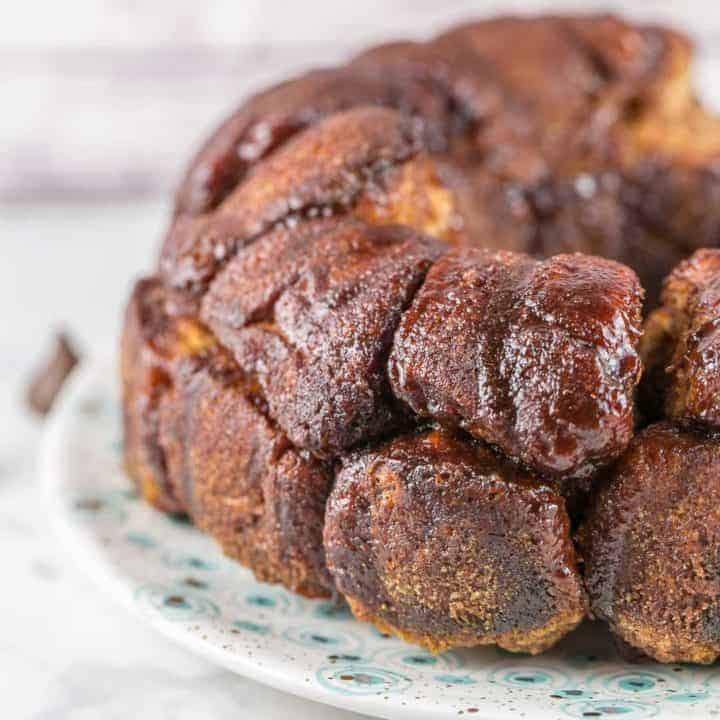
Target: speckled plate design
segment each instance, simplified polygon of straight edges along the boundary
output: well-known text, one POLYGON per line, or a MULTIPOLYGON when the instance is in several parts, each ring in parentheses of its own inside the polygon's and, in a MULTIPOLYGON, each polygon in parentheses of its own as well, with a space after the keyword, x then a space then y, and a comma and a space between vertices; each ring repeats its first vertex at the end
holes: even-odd
POLYGON ((346 608, 327 602, 306 600, 275 586, 256 582, 251 573, 224 557, 213 542, 190 525, 154 511, 139 499, 121 466, 121 443, 116 370, 107 363, 84 368, 70 381, 49 424, 41 462, 51 516, 75 558, 110 594, 142 616, 153 627, 183 645, 233 671, 295 694, 376 717, 424 719, 467 715, 484 720, 571 718, 692 718, 720 716, 720 668, 626 663, 617 658, 606 631, 589 622, 549 653, 536 657, 518 656, 493 648, 431 654, 354 620, 346 608))

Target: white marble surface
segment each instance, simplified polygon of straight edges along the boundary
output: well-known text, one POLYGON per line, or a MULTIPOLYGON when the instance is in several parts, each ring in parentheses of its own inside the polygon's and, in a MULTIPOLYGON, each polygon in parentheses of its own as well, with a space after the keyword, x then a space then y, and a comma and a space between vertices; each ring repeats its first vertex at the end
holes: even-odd
POLYGON ((3 309, 4 331, 0 336, 0 550, 3 571, 0 596, 0 717, 9 720, 111 720, 116 719, 180 720, 201 718, 271 720, 292 716, 296 720, 345 720, 358 716, 286 696, 221 670, 175 646, 126 613, 90 583, 51 533, 37 485, 36 466, 41 426, 22 409, 21 387, 53 327, 66 326, 89 353, 107 353, 117 332, 120 310, 130 279, 149 263, 166 212, 161 205, 144 203, 115 206, 0 206, 0 305, 3 309))

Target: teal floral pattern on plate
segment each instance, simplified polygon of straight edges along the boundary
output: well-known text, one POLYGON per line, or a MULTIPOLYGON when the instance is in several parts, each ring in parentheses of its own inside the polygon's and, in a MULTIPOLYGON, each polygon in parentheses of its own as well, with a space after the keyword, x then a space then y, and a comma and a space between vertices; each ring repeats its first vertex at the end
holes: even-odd
POLYGON ((52 518, 77 559, 98 582, 163 633, 232 670, 297 694, 378 717, 431 718, 466 716, 496 720, 511 718, 554 720, 562 718, 620 718, 624 720, 720 717, 720 669, 700 667, 626 663, 618 658, 606 630, 590 622, 549 653, 535 657, 516 656, 492 647, 432 654, 355 621, 346 606, 329 601, 309 601, 277 587, 257 582, 249 572, 223 556, 213 542, 187 523, 152 510, 140 500, 122 471, 119 420, 113 371, 99 366, 89 369, 73 382, 50 426, 43 456, 44 475, 52 518))

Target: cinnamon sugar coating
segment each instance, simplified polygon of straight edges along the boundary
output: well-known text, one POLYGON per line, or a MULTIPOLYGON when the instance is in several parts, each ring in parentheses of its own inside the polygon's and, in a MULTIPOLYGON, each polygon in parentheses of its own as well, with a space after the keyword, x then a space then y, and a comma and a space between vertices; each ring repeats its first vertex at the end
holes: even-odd
POLYGON ((632 271, 614 262, 581 255, 558 255, 544 261, 505 251, 459 250, 450 252, 435 263, 401 323, 390 355, 389 370, 394 392, 418 414, 451 426, 459 426, 542 473, 563 477, 584 477, 619 455, 632 438, 634 421, 634 393, 641 369, 637 348, 640 334, 642 290, 632 271))
POLYGON ((637 435, 591 504, 588 519, 579 532, 579 546, 585 565, 585 580, 593 614, 609 623, 612 630, 624 641, 660 662, 712 663, 720 654, 720 576, 718 562, 720 550, 720 443, 719 437, 681 430, 669 423, 661 422, 650 426, 637 435))
POLYGON ((446 432, 437 430, 400 436, 381 446, 349 456, 339 473, 328 503, 325 527, 325 545, 329 566, 339 590, 346 596, 355 615, 436 651, 451 647, 496 644, 510 651, 537 653, 549 647, 584 618, 583 589, 570 536, 570 524, 561 495, 482 445, 455 438, 446 432))

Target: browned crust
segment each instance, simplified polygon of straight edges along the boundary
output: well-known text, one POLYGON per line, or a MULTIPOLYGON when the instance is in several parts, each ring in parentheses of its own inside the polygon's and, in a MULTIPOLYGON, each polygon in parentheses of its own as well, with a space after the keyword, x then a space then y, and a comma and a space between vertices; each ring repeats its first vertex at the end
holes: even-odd
POLYGON ((584 616, 584 599, 563 498, 484 446, 457 439, 441 430, 399 437, 375 449, 359 453, 345 461, 328 502, 324 539, 329 568, 341 593, 346 595, 356 616, 434 650, 493 643, 518 652, 541 652, 577 625, 584 616))
POLYGON ((662 305, 649 316, 646 323, 642 349, 648 371, 644 390, 648 407, 648 413, 656 417, 662 414, 680 423, 693 423, 716 428, 720 426, 720 319, 720 250, 706 249, 695 252, 690 258, 679 265, 665 281, 662 297, 662 305))
POLYGON ((189 318, 171 316, 167 311, 167 294, 154 277, 138 282, 126 314, 122 369, 126 469, 145 499, 163 511, 187 513, 197 525, 215 538, 229 556, 248 566, 261 581, 278 582, 297 592, 312 597, 327 597, 333 586, 325 568, 322 541, 324 507, 331 477, 328 469, 295 447, 264 415, 264 403, 204 327, 189 318))
POLYGON ((475 637, 465 644, 452 638, 444 638, 430 632, 414 632, 401 629, 387 622, 382 616, 370 614, 362 601, 350 596, 345 597, 354 616, 359 620, 371 623, 381 632, 394 635, 406 642, 422 646, 437 654, 454 647, 476 647, 486 645, 495 645, 507 651, 532 655, 540 654, 551 648, 564 637, 578 626, 584 617, 584 611, 577 609, 561 612, 551 618, 545 623, 530 629, 524 627, 485 637, 475 637))
POLYGON ((330 487, 331 476, 327 468, 302 451, 297 450, 265 416, 253 393, 230 359, 221 353, 199 364, 189 361, 177 370, 173 395, 167 398, 160 415, 160 444, 166 450, 170 479, 177 495, 183 497, 190 516, 197 526, 211 535, 227 555, 250 568, 260 581, 279 583, 307 597, 328 597, 333 585, 325 567, 322 537, 325 503, 330 487))
POLYGON ((125 467, 145 499, 160 509, 169 512, 183 512, 186 508, 169 483, 164 453, 158 442, 160 404, 172 386, 172 367, 177 358, 200 353, 213 342, 211 336, 193 320, 182 316, 172 321, 168 318, 167 306, 172 300, 157 278, 151 277, 139 280, 134 288, 126 310, 124 328, 121 343, 121 373, 123 400, 124 446, 125 467))
POLYGON ((637 435, 592 503, 587 521, 580 530, 578 539, 585 566, 585 579, 593 613, 608 622, 615 633, 628 643, 661 662, 712 663, 720 654, 720 577, 718 563, 720 548, 720 444, 717 438, 683 431, 668 423, 659 423, 650 426, 637 435))

